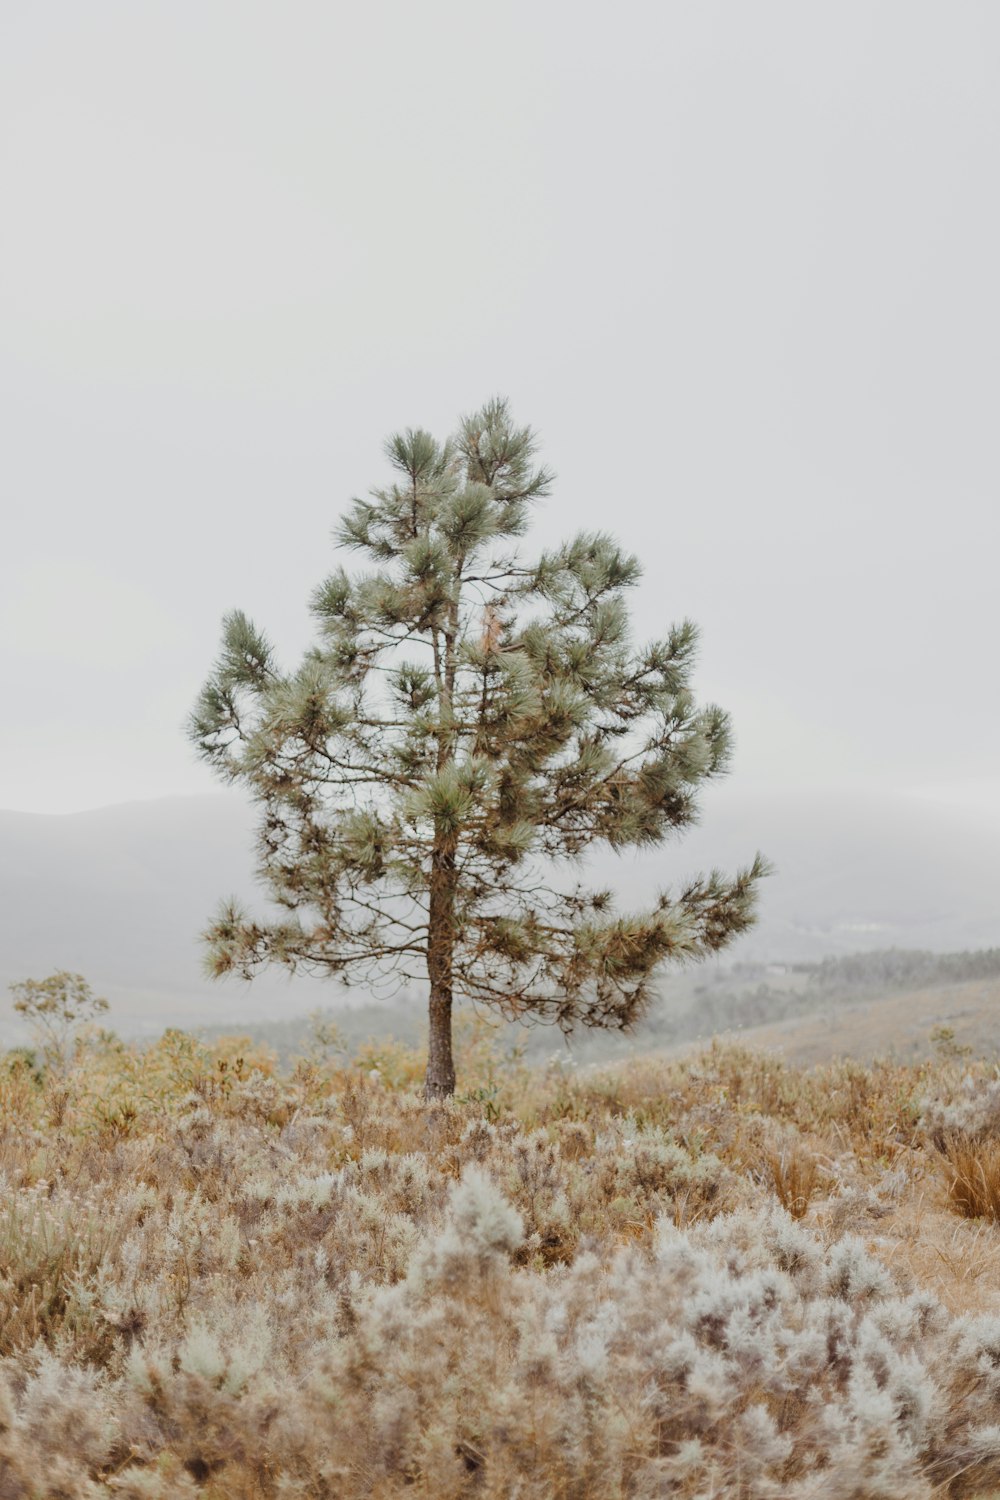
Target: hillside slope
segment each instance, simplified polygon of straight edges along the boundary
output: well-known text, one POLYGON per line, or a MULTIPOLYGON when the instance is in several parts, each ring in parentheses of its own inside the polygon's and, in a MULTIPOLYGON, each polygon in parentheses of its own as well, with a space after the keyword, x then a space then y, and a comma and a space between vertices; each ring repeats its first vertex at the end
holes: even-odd
MULTIPOLYGON (((908 1063, 930 1056, 935 1049, 934 1035, 943 1029, 954 1034, 940 1043, 949 1051, 968 1048, 971 1056, 990 1057, 1000 1052, 1000 979, 990 979, 887 994, 858 1003, 833 1007, 826 1013, 804 1015, 727 1033, 745 1045, 775 1053, 796 1066, 830 1063, 843 1056, 867 1062, 880 1057, 892 1057, 908 1063)), ((692 1050, 701 1043, 668 1050, 675 1055, 692 1050)))
MULTIPOLYGON (((152 1030, 168 1023, 240 1024, 241 1020, 298 1013, 342 999, 334 985, 272 973, 246 984, 212 985, 202 976, 198 935, 221 898, 234 894, 259 904, 252 873, 252 816, 234 794, 121 805, 79 815, 51 816, 0 812, 0 984, 62 968, 78 970, 113 1001, 115 1025, 152 1030)), ((616 887, 625 906, 647 902, 651 891, 715 864, 732 869, 761 849, 774 861, 777 874, 764 885, 759 926, 730 951, 733 959, 801 961, 864 948, 915 947, 947 951, 989 946, 1000 942, 1000 830, 979 826, 965 814, 901 799, 747 794, 734 782, 713 789, 705 800, 703 824, 665 850, 641 858, 605 856, 591 867, 594 880, 616 887)))

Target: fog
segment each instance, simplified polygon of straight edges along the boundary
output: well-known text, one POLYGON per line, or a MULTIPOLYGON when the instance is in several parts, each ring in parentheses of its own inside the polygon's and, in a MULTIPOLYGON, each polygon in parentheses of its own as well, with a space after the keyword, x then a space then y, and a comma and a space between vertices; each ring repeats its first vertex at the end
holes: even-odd
MULTIPOLYGON (((80 972, 111 1002, 112 1025, 121 1032, 147 1035, 170 1025, 242 1027, 331 1005, 372 1005, 372 1030, 379 1030, 378 1007, 394 987, 362 984, 345 993, 336 982, 267 968, 248 985, 237 978, 214 984, 204 974, 199 936, 222 899, 236 894, 261 915, 268 909, 254 879, 249 819, 240 796, 230 793, 129 804, 90 813, 54 816, 0 812, 0 994, 14 981, 62 968, 80 972)), ((995 894, 1000 831, 967 812, 880 794, 747 794, 734 777, 705 793, 703 825, 652 854, 597 854, 589 869, 597 883, 613 887, 622 911, 648 907, 651 891, 671 887, 715 864, 732 871, 762 845, 778 869, 762 886, 758 925, 706 968, 743 962, 810 963, 831 955, 896 948, 954 952, 1000 946, 995 894)), ((670 1011, 684 983, 681 970, 667 965, 657 987, 670 1011)), ((0 1013, 0 1042, 15 1034, 14 1017, 0 1013)))
POLYGON ((738 736, 734 780, 809 794, 898 793, 1000 813, 996 641, 998 324, 999 11, 989 3, 505 5, 444 4, 55 3, 6 8, 0 27, 0 385, 6 545, 0 558, 0 665, 4 705, 0 807, 48 814, 214 788, 182 736, 182 723, 215 652, 222 611, 244 607, 292 659, 309 641, 306 596, 332 562, 328 533, 346 499, 384 478, 380 442, 392 428, 419 423, 440 432, 495 390, 538 429, 559 481, 537 518, 539 545, 583 526, 609 528, 643 557, 647 576, 633 598, 637 634, 653 634, 687 613, 703 628, 699 691, 732 711, 738 736))

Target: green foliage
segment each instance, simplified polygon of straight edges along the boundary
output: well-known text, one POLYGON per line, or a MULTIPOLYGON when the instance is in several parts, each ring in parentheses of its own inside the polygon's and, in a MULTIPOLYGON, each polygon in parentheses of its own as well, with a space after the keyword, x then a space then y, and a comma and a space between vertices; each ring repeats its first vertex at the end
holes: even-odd
POLYGON ((241 613, 226 616, 221 654, 190 720, 197 749, 223 778, 244 783, 260 807, 259 874, 289 920, 258 923, 230 906, 209 931, 212 972, 250 975, 266 961, 342 975, 348 981, 392 975, 400 982, 430 977, 432 994, 448 1009, 454 993, 513 1016, 536 1015, 570 1030, 578 1024, 627 1029, 648 1004, 653 976, 664 962, 694 960, 721 948, 752 923, 761 858, 729 879, 717 871, 655 898, 644 912, 616 913, 607 893, 585 892, 572 879, 574 862, 596 843, 616 849, 654 846, 695 819, 699 786, 727 769, 730 725, 722 709, 696 705, 690 682, 697 636, 688 620, 638 649, 631 641, 625 594, 639 581, 640 564, 605 533, 583 533, 531 562, 517 551, 534 503, 549 491, 551 474, 535 464, 536 439, 497 398, 463 421, 448 442, 409 428, 385 445, 394 480, 351 506, 334 531, 340 546, 365 555, 370 571, 353 574, 339 566, 311 595, 319 641, 294 673, 280 672, 268 642, 241 613))
POLYGON ((93 1021, 109 1008, 106 999, 94 995, 83 975, 60 970, 43 980, 26 979, 9 986, 14 998, 13 1009, 29 1023, 47 1065, 58 1070, 64 1070, 70 1062, 74 1036, 82 1025, 93 1021))

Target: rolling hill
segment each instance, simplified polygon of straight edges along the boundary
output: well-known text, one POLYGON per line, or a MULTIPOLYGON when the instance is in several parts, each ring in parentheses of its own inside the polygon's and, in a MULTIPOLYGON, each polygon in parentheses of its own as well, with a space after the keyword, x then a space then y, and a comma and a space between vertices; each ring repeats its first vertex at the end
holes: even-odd
MULTIPOLYGON (((48 816, 0 811, 0 985, 63 968, 81 971, 113 1004, 113 1024, 123 1031, 152 1033, 166 1024, 236 1025, 343 1002, 344 995, 329 983, 273 973, 252 983, 211 984, 201 973, 198 934, 222 897, 235 894, 253 902, 252 817, 235 794, 122 804, 82 814, 48 816)), ((759 924, 726 957, 763 962, 813 961, 831 954, 896 947, 952 951, 1000 944, 1000 831, 957 811, 901 798, 807 797, 789 793, 747 794, 731 783, 715 788, 705 800, 704 823, 668 849, 638 858, 605 856, 588 873, 619 890, 623 906, 647 901, 650 891, 714 863, 730 869, 761 848, 774 862, 777 874, 765 884, 759 924)))

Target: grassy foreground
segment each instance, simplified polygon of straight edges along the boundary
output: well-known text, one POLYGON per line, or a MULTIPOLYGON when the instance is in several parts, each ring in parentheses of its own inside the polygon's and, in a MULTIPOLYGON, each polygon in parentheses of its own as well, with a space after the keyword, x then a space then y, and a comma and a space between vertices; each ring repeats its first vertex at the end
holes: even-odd
POLYGON ((456 1497, 580 1500, 665 1496, 907 1500, 1000 1494, 1000 1087, 993 1069, 948 1056, 919 1066, 841 1064, 805 1074, 736 1047, 594 1074, 497 1063, 484 1033, 469 1033, 461 1062, 466 1096, 446 1106, 421 1101, 419 1056, 391 1046, 347 1065, 317 1054, 280 1078, 270 1057, 228 1039, 208 1047, 175 1032, 144 1053, 103 1036, 81 1048, 69 1072, 44 1076, 17 1053, 0 1059, 0 1499, 284 1497, 456 1497))

